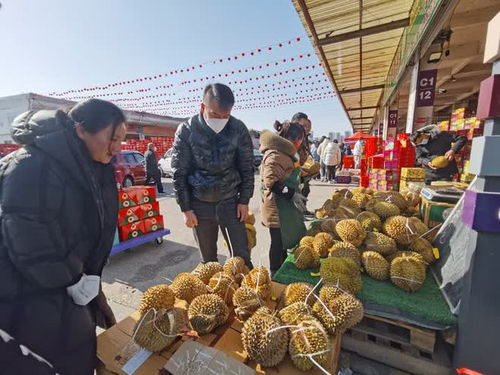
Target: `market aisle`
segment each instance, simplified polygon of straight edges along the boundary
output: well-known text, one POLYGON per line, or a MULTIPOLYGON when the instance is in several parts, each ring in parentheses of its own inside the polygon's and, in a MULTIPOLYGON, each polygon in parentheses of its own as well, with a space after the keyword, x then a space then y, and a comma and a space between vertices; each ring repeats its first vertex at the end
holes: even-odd
MULTIPOLYGON (((150 286, 161 283, 170 283, 165 278, 172 279, 180 272, 191 271, 201 260, 191 230, 184 226, 183 217, 173 195, 171 179, 164 179, 165 194, 159 197, 161 212, 164 216, 165 226, 171 230, 172 234, 166 237, 163 245, 149 244, 112 256, 103 273, 103 288, 118 321, 125 318, 138 307, 142 293, 150 286)), ((256 214, 257 246, 252 252, 252 259, 256 267, 260 263, 265 266, 269 266, 267 254, 270 240, 268 230, 260 224, 260 185, 256 184, 255 193, 250 205, 250 210, 256 214)), ((308 208, 312 210, 321 206, 334 189, 333 185, 313 182, 308 208)), ((221 240, 219 240, 219 261, 223 262, 229 255, 221 240)))

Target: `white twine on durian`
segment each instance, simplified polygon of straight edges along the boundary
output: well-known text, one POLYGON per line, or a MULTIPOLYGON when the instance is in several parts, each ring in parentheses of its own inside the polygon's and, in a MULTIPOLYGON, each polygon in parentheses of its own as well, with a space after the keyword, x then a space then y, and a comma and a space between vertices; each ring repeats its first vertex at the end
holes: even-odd
MULTIPOLYGON (((406 220, 405 227, 409 230, 412 235, 416 234, 414 232, 409 225, 409 218, 406 218, 406 220)), ((408 241, 410 241, 410 236, 407 231, 406 233, 408 241)))
POLYGON ((424 281, 420 281, 412 279, 396 276, 391 276, 391 280, 392 278, 397 279, 399 279, 415 283, 420 284, 424 283, 422 282, 424 281))
MULTIPOLYGON (((303 250, 299 255, 299 256, 295 258, 294 263, 295 265, 299 259, 305 252, 305 250, 303 250)), ((294 256, 295 254, 295 252, 298 248, 294 251, 294 256)))
POLYGON ((165 279, 166 280, 172 284, 174 282, 172 280, 166 277, 161 276, 161 278, 165 279))
POLYGON ((314 290, 319 286, 323 279, 321 277, 317 284, 313 287, 306 297, 304 301, 307 305, 307 302, 311 294, 313 294, 314 290))
MULTIPOLYGON (((230 258, 234 258, 234 255, 232 243, 228 232, 227 227, 224 226, 224 229, 226 234, 228 245, 229 250, 230 254, 230 258)), ((233 261, 233 274, 237 274, 237 270, 236 265, 233 261)))
POLYGON ((266 337, 269 333, 283 329, 292 328, 299 328, 302 326, 296 325, 282 325, 284 326, 280 326, 267 330, 265 333, 266 337))
POLYGON ((325 310, 330 314, 333 319, 336 319, 336 315, 334 314, 333 313, 325 304, 318 296, 314 295, 318 300, 325 310))
POLYGON ((341 291, 341 292, 350 296, 352 296, 352 293, 349 292, 340 287, 340 280, 337 278, 336 282, 335 287, 336 288, 341 291))
MULTIPOLYGON (((146 324, 152 322, 154 327, 162 336, 171 338, 181 336, 180 334, 174 334, 176 335, 168 334, 164 333, 156 324, 156 323, 158 312, 155 308, 150 308, 144 315, 140 320, 134 333, 132 337, 132 341, 134 341, 138 331, 142 325, 142 324, 146 324), (152 310, 154 315, 154 316, 151 320, 144 322, 144 321, 147 316, 152 310)), ((172 321, 171 324, 172 326, 172 321)))
POLYGON ((431 228, 427 231, 421 235, 414 241, 413 242, 417 241, 416 240, 424 237, 431 232, 441 227, 444 223, 441 223, 431 228))

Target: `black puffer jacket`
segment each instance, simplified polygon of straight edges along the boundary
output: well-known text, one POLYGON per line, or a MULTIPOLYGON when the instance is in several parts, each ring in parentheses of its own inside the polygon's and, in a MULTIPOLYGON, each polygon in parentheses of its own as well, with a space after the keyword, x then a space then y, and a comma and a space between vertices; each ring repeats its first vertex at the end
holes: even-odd
POLYGON ((178 204, 183 212, 191 210, 190 201, 194 198, 207 202, 217 202, 237 196, 240 204, 248 204, 253 194, 254 186, 254 161, 252 141, 246 126, 238 119, 231 117, 222 131, 217 134, 207 126, 202 115, 196 115, 186 122, 180 125, 176 133, 173 149, 172 162, 174 187, 178 204))
MULTIPOLYGON (((100 275, 109 255, 115 232, 117 212, 117 194, 113 166, 92 162, 85 146, 76 136, 72 121, 61 111, 41 111, 22 115, 14 121, 13 138, 26 146, 0 161, 1 224, 0 253, 0 328, 53 364, 59 374, 92 374, 95 363, 95 352, 96 344, 93 302, 86 306, 77 306, 67 294, 66 287, 78 281, 83 274, 100 275)), ((0 369, 16 369, 17 364, 0 353, 0 369)))

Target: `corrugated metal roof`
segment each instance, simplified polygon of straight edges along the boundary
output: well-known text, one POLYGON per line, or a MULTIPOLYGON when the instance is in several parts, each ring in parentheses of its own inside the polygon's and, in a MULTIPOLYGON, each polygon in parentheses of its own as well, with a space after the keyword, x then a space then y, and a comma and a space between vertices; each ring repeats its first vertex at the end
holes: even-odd
POLYGON ((413 0, 292 0, 295 7, 320 59, 325 66, 327 72, 338 93, 338 97, 347 113, 355 131, 363 129, 368 130, 373 120, 383 89, 386 77, 405 27, 408 23, 413 0))

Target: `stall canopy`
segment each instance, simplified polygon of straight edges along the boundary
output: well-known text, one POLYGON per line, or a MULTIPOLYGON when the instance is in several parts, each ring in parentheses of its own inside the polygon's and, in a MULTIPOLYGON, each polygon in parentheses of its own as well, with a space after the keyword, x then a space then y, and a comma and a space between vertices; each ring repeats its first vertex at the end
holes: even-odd
POLYGON ((360 130, 369 130, 383 91, 386 78, 404 29, 409 23, 409 15, 414 0, 293 0, 294 5, 305 28, 322 62, 355 131, 360 130))
POLYGON ((365 139, 369 138, 373 138, 372 136, 368 134, 361 131, 358 131, 355 133, 350 137, 345 139, 344 141, 346 142, 350 142, 359 140, 361 138, 365 139))

